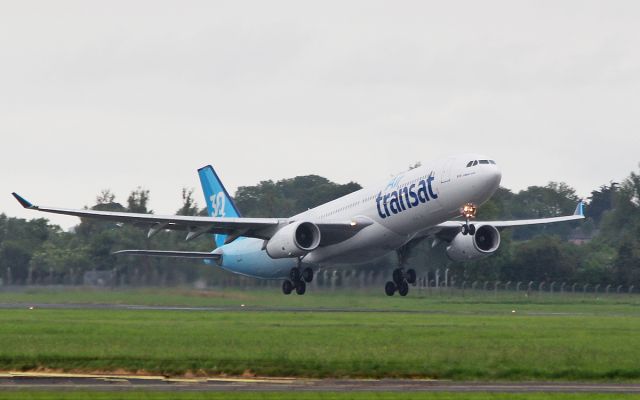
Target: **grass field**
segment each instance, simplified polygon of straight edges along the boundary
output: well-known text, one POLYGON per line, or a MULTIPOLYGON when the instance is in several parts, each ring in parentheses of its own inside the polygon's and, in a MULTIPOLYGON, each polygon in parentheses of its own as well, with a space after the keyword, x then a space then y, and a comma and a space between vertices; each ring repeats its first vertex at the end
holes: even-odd
POLYGON ((634 395, 612 394, 558 394, 548 393, 526 394, 449 393, 322 393, 304 392, 288 393, 284 392, 238 393, 173 393, 151 392, 50 392, 0 392, 0 400, 77 400, 90 398, 94 400, 131 400, 135 399, 152 400, 219 400, 223 399, 240 400, 351 400, 392 400, 396 399, 411 400, 544 400, 577 400, 638 399, 640 396, 634 395))
POLYGON ((173 375, 188 373, 199 374, 250 374, 275 376, 340 377, 417 377, 492 380, 640 380, 640 307, 632 301, 609 299, 538 300, 504 301, 489 298, 474 302, 470 299, 421 297, 389 299, 379 295, 350 296, 344 293, 289 297, 264 291, 195 292, 163 291, 100 292, 73 291, 58 293, 1 293, 0 302, 33 301, 106 302, 118 298, 135 304, 230 305, 246 304, 247 309, 221 312, 201 311, 99 310, 0 309, 0 370, 55 369, 85 371, 143 371, 173 375), (434 313, 378 312, 320 312, 250 311, 256 306, 326 308, 340 307, 443 311, 434 313))

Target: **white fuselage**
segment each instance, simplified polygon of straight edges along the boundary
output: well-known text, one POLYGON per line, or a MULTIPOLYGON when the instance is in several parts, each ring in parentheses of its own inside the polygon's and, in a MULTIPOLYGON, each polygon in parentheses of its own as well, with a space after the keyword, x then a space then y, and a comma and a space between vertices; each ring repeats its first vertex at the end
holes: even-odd
MULTIPOLYGON (((290 221, 334 221, 341 222, 359 219, 366 219, 373 222, 352 237, 337 244, 320 247, 303 257, 303 263, 318 265, 329 265, 365 262, 397 249, 418 235, 443 222, 459 216, 463 205, 470 202, 479 205, 488 200, 498 187, 501 179, 501 172, 494 162, 467 166, 471 160, 490 160, 480 155, 461 155, 426 164, 398 175, 380 184, 362 189, 289 218, 290 221)), ((263 249, 263 240, 243 238, 215 250, 222 255, 221 267, 233 272, 260 278, 286 278, 289 272, 298 262, 296 258, 271 259, 263 249)))

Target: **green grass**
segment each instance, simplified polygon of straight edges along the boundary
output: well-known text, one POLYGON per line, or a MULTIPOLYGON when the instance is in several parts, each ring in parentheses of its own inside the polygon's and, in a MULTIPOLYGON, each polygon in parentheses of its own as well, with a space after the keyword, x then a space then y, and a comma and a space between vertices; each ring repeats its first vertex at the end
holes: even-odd
POLYGON ((331 313, 313 312, 263 312, 241 311, 214 312, 15 309, 0 311, 0 370, 31 370, 41 368, 84 371, 108 371, 112 370, 143 371, 173 375, 189 372, 197 374, 240 374, 248 372, 269 376, 342 377, 424 377, 463 380, 473 379, 484 380, 640 380, 640 317, 632 315, 526 315, 519 313, 473 314, 445 314, 354 312, 331 313))
POLYGON ((132 399, 165 400, 173 399, 180 400, 203 400, 208 399, 217 400, 222 399, 245 400, 345 400, 353 399, 358 400, 372 399, 379 400, 403 399, 416 400, 460 400, 464 399, 475 400, 542 400, 546 399, 557 400, 593 400, 616 399, 636 399, 640 397, 636 395, 612 394, 569 394, 547 393, 520 394, 460 393, 408 393, 404 392, 394 393, 335 393, 297 392, 293 393, 283 392, 270 392, 196 393, 146 392, 6 392, 0 392, 0 400, 28 399, 39 400, 50 400, 54 399, 67 400, 75 400, 91 398, 93 400, 127 400, 132 399))

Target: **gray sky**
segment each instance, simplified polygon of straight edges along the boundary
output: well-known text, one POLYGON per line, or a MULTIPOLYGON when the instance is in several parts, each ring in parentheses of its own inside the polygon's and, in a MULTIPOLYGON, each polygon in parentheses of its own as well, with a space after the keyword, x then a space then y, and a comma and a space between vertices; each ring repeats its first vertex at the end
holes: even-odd
MULTIPOLYGON (((236 1, 96 1, 76 1, 0 1, 0 210, 12 216, 37 217, 34 213, 21 210, 9 193, 15 190, 36 203, 72 207, 92 205, 99 190, 110 187, 122 203, 132 189, 141 184, 151 191, 151 207, 158 213, 173 213, 180 205, 181 187, 195 187, 198 201, 202 204, 196 168, 211 162, 232 192, 241 185, 314 173, 342 183, 352 180, 365 184, 383 179, 415 162, 462 152, 482 152, 496 159, 503 169, 503 185, 513 190, 564 180, 584 196, 600 185, 638 170, 640 151, 640 2, 634 1, 335 1, 248 2, 236 1)), ((77 224, 77 218, 51 216, 51 220, 66 227, 77 224)))

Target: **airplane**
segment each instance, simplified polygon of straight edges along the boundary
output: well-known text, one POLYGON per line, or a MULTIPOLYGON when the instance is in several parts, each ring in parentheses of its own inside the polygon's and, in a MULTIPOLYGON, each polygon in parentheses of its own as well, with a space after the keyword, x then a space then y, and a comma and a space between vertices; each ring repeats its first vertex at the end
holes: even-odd
POLYGON ((500 245, 500 232, 506 228, 528 225, 552 223, 584 219, 583 203, 579 202, 573 215, 537 219, 502 221, 474 221, 478 207, 491 198, 501 182, 501 171, 494 159, 476 154, 465 154, 444 158, 401 173, 376 185, 362 189, 288 218, 243 218, 212 166, 208 165, 198 170, 209 216, 165 216, 149 214, 59 208, 34 205, 16 193, 11 193, 24 208, 44 212, 134 224, 148 228, 149 239, 163 230, 185 231, 187 241, 205 234, 213 234, 216 248, 210 252, 155 250, 123 250, 113 253, 121 255, 154 256, 199 259, 234 273, 257 278, 283 280, 282 291, 286 296, 294 292, 303 295, 317 268, 366 262, 394 251, 398 253, 398 265, 384 289, 387 296, 408 294, 410 284, 416 284, 416 271, 405 266, 411 244, 431 237, 433 244, 444 243, 446 253, 452 261, 469 261, 486 257, 496 252, 500 245))

